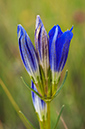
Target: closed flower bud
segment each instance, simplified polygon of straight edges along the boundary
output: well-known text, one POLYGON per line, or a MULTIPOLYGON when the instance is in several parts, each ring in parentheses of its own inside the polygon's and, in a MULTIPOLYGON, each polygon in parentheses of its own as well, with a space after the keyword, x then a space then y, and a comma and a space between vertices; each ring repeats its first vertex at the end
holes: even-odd
MULTIPOLYGON (((47 107, 46 103, 42 100, 32 91, 32 99, 35 110, 38 115, 40 121, 42 121, 46 120, 47 114, 47 107)), ((31 82, 31 86, 33 90, 34 89, 37 93, 37 91, 36 87, 33 82, 31 82)))
POLYGON ((36 51, 38 55, 40 65, 41 65, 44 70, 45 75, 47 78, 47 71, 49 67, 49 49, 48 36, 45 29, 43 24, 41 20, 39 14, 36 19, 36 23, 35 34, 35 41, 36 51))
POLYGON ((69 50, 70 42, 73 36, 72 30, 73 28, 72 26, 71 30, 68 30, 64 32, 62 32, 60 26, 58 25, 56 26, 54 26, 49 32, 49 53, 50 67, 52 71, 52 80, 53 82, 57 81, 58 77, 59 79, 60 74, 64 67, 67 59, 69 50))
POLYGON ((36 83, 37 81, 37 76, 39 76, 39 67, 38 60, 35 49, 29 37, 24 29, 21 25, 18 25, 17 30, 18 38, 19 48, 22 60, 26 69, 30 76, 32 76, 34 79, 36 83))

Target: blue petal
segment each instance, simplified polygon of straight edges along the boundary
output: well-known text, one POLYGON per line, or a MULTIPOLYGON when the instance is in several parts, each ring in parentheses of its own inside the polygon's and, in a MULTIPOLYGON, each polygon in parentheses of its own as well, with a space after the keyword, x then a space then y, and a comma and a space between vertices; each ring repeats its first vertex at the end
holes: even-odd
MULTIPOLYGON (((32 98, 35 109, 36 110, 38 109, 36 109, 39 103, 40 109, 41 110, 43 110, 45 108, 46 104, 43 100, 41 100, 32 90, 32 98), (37 104, 36 102, 37 100, 37 104)), ((31 81, 31 85, 32 89, 33 89, 37 92, 36 86, 34 85, 33 81, 31 81)))
POLYGON ((35 36, 35 45, 37 53, 41 60, 41 47, 42 45, 40 41, 41 33, 41 29, 42 31, 43 24, 39 16, 37 16, 36 23, 35 36))
POLYGON ((56 43, 57 39, 64 33, 61 31, 61 29, 59 25, 55 26, 49 31, 49 54, 50 66, 53 71, 56 69, 56 57, 57 59, 56 50, 56 43))
POLYGON ((19 46, 21 57, 25 66, 25 67, 29 74, 33 74, 31 73, 35 71, 38 69, 38 61, 36 53, 33 45, 32 44, 32 43, 29 37, 24 29, 21 25, 18 25, 17 30, 18 38, 19 46))
POLYGON ((42 22, 39 15, 38 14, 36 21, 35 37, 35 41, 36 51, 38 55, 40 63, 45 69, 46 70, 49 66, 49 54, 48 56, 49 53, 48 46, 49 48, 48 43, 48 37, 46 31, 42 22))
MULTIPOLYGON (((33 105, 35 102, 35 98, 33 90, 32 93, 33 105)), ((31 85, 32 89, 34 89, 36 91, 34 88, 34 84, 31 80, 31 85)))
POLYGON ((68 30, 69 31, 64 32, 62 36, 57 40, 56 45, 56 49, 57 61, 56 59, 57 63, 57 70, 58 72, 63 70, 64 67, 68 56, 70 42, 73 36, 73 33, 72 32, 68 30))
POLYGON ((71 28, 70 32, 68 29, 67 31, 63 33, 60 28, 58 25, 58 27, 56 26, 55 25, 53 29, 52 27, 52 29, 49 33, 49 52, 50 66, 53 71, 57 71, 59 72, 60 70, 61 72, 64 67, 67 59, 69 48, 70 42, 73 36, 73 33, 71 32, 73 28, 71 28))
MULTIPOLYGON (((40 122, 41 121, 48 119, 47 118, 47 104, 42 100, 32 91, 32 97, 33 103, 35 110, 38 114, 40 122)), ((31 80, 31 86, 37 93, 37 90, 33 82, 31 80)))
POLYGON ((55 36, 56 40, 55 38, 56 41, 58 37, 59 38, 63 33, 61 30, 60 26, 59 25, 55 26, 54 24, 54 27, 50 30, 48 34, 51 40, 53 40, 54 36, 56 32, 56 28, 58 31, 56 38, 55 36))

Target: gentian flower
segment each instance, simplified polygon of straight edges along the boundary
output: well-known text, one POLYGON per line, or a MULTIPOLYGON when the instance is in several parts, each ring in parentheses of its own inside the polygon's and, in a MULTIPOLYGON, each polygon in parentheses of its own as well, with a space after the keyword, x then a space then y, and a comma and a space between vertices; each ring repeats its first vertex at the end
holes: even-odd
POLYGON ((58 25, 56 26, 54 26, 49 32, 49 53, 50 67, 52 71, 52 80, 53 82, 57 81, 57 80, 60 75, 60 74, 64 67, 67 59, 69 50, 70 42, 73 36, 73 35, 72 31, 73 27, 71 29, 64 32, 62 32, 60 26, 58 25))
MULTIPOLYGON (((39 120, 41 121, 46 120, 47 110, 47 104, 42 100, 32 91, 32 97, 33 103, 35 110, 38 115, 39 120)), ((34 85, 33 81, 31 81, 31 85, 32 89, 33 89, 37 92, 36 86, 34 85)))
POLYGON ((32 76, 34 79, 36 83, 37 81, 37 76, 39 76, 39 67, 37 55, 34 47, 31 41, 24 28, 20 25, 18 25, 17 30, 18 38, 19 46, 21 57, 23 61, 25 67, 30 76, 32 76))
POLYGON ((35 41, 36 51, 38 55, 40 65, 41 65, 44 71, 46 79, 47 77, 47 71, 49 67, 49 46, 48 37, 45 29, 39 15, 38 14, 36 21, 35 37, 35 41))
POLYGON ((38 92, 43 98, 51 98, 55 93, 57 88, 58 82, 61 72, 63 69, 67 60, 69 50, 70 42, 73 36, 73 35, 72 31, 73 27, 71 29, 64 32, 63 33, 59 25, 54 26, 49 32, 47 36, 47 34, 43 24, 41 20, 39 15, 38 15, 36 20, 35 35, 35 49, 29 37, 24 29, 21 25, 18 25, 17 31, 18 37, 19 47, 22 60, 27 71, 31 77, 32 80, 34 84, 32 85, 35 85, 38 92))

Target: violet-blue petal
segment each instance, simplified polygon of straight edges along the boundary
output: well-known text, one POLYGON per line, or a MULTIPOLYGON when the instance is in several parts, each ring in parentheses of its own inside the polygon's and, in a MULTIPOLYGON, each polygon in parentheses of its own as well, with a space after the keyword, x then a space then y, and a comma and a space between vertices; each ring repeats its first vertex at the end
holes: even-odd
MULTIPOLYGON (((46 103, 42 100, 32 91, 32 99, 35 110, 38 114, 40 121, 43 121, 43 118, 46 119, 47 113, 47 107, 46 103)), ((31 82, 31 86, 37 93, 37 91, 36 87, 32 81, 31 82)))
POLYGON ((54 25, 52 29, 50 30, 48 34, 50 38, 51 42, 52 42, 53 39, 56 32, 56 28, 58 30, 57 35, 55 38, 56 41, 58 37, 59 38, 63 33, 59 25, 54 25))
MULTIPOLYGON (((32 90, 32 98, 35 109, 37 105, 36 100, 37 99, 40 107, 41 109, 45 108, 46 104, 43 100, 41 100, 32 90)), ((34 85, 33 81, 31 81, 31 85, 32 89, 34 89, 37 93, 37 90, 35 84, 34 85)))
POLYGON ((71 30, 67 30, 67 31, 63 33, 58 25, 56 26, 55 26, 50 30, 49 35, 49 52, 50 66, 53 71, 57 72, 62 71, 63 67, 64 68, 68 55, 69 48, 70 42, 73 36, 73 33, 71 32, 73 28, 71 30))
POLYGON ((56 68, 58 72, 63 70, 64 67, 67 60, 69 50, 70 42, 73 36, 73 33, 72 32, 68 30, 69 31, 64 32, 64 34, 58 39, 56 47, 57 63, 57 68, 56 68))
POLYGON ((33 45, 31 41, 24 28, 20 25, 18 25, 17 30, 18 39, 19 47, 20 52, 21 56, 22 59, 26 69, 28 72, 28 73, 32 75, 32 73, 36 71, 38 68, 38 61, 36 53, 33 45))
POLYGON ((48 47, 49 49, 48 42, 48 37, 46 31, 42 22, 39 15, 37 15, 36 21, 35 36, 35 41, 36 51, 38 55, 40 64, 42 65, 45 70, 46 71, 49 66, 49 54, 48 56, 49 52, 48 47))
POLYGON ((56 69, 56 62, 55 61, 57 57, 56 52, 56 42, 57 40, 63 33, 61 30, 60 26, 58 25, 56 26, 55 26, 50 30, 48 36, 49 34, 49 54, 50 66, 53 71, 56 69))

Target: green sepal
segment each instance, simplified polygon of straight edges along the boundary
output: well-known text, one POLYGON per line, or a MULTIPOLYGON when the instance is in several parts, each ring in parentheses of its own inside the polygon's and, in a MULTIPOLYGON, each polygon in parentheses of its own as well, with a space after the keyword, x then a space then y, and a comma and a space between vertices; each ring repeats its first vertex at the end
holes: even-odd
POLYGON ((56 93, 59 81, 60 81, 60 75, 57 80, 57 83, 55 80, 52 84, 52 95, 53 97, 56 93))
POLYGON ((45 74, 43 69, 41 65, 39 65, 40 75, 40 79, 41 87, 43 92, 43 96, 45 96, 45 85, 46 87, 45 83, 46 79, 45 78, 45 74))
POLYGON ((68 70, 66 70, 65 76, 63 81, 61 85, 54 96, 53 95, 52 100, 58 95, 63 87, 66 80, 68 74, 68 70))
MULTIPOLYGON (((23 111, 19 111, 19 112, 22 117, 30 127, 30 129, 35 129, 33 125, 31 123, 22 112, 23 111)), ((29 129, 29 128, 28 127, 28 129, 29 129)))
POLYGON ((37 89, 39 93, 43 96, 44 96, 44 90, 41 80, 39 76, 37 76, 37 81, 38 89, 37 89))
POLYGON ((43 69, 41 65, 39 65, 40 75, 43 85, 45 81, 45 74, 43 69))
POLYGON ((50 66, 47 72, 48 82, 48 93, 51 98, 52 95, 52 72, 50 68, 50 66))
POLYGON ((49 66, 47 73, 48 78, 49 82, 52 82, 52 72, 49 66))
POLYGON ((53 128, 56 129, 57 129, 57 126, 61 115, 64 108, 64 105, 63 105, 58 116, 55 127, 53 128))
POLYGON ((33 89, 24 81, 23 77, 21 77, 22 80, 26 87, 35 93, 40 99, 44 100, 39 94, 38 92, 37 92, 33 89))
POLYGON ((31 76, 30 77, 34 84, 35 84, 34 78, 31 76))

